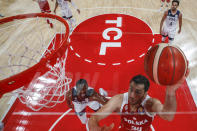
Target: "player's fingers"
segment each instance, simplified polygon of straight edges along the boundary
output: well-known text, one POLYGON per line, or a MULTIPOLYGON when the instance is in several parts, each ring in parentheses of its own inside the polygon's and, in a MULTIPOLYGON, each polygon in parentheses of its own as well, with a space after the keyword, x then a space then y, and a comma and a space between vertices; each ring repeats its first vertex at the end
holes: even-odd
POLYGON ((185 77, 187 77, 189 75, 190 71, 189 67, 186 72, 185 77))
POLYGON ((110 126, 110 130, 112 130, 114 128, 114 124, 113 122, 110 126))
POLYGON ((102 128, 102 131, 111 131, 114 127, 114 123, 113 123, 109 126, 104 125, 102 128))

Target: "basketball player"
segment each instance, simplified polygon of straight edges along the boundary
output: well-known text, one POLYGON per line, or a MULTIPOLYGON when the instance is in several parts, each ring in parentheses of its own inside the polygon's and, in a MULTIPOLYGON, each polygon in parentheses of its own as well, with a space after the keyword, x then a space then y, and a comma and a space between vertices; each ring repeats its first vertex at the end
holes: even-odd
POLYGON ((61 9, 62 17, 67 21, 68 21, 70 28, 70 32, 72 31, 74 26, 76 25, 75 20, 73 17, 71 10, 69 7, 69 3, 71 3, 74 8, 76 9, 79 14, 80 14, 80 11, 77 7, 72 0, 56 0, 55 9, 54 8, 54 13, 56 13, 56 10, 58 6, 59 5, 61 9))
POLYGON ((129 87, 128 92, 114 96, 98 111, 91 116, 89 120, 88 124, 90 131, 99 131, 103 130, 107 131, 112 129, 114 126, 113 122, 108 128, 107 126, 101 127, 98 125, 99 121, 105 118, 113 112, 118 112, 121 116, 121 122, 120 126, 119 131, 148 131, 150 130, 150 126, 152 122, 155 115, 158 114, 161 118, 165 120, 172 121, 177 108, 176 99, 176 91, 181 85, 184 81, 185 80, 185 76, 175 85, 166 87, 166 93, 165 102, 163 105, 158 99, 154 98, 151 98, 148 94, 149 84, 149 80, 145 77, 141 75, 136 75, 138 76, 135 76, 131 79, 129 87))
POLYGON ((181 31, 182 23, 182 15, 180 11, 178 10, 177 9, 179 5, 179 1, 177 0, 173 0, 172 2, 171 9, 170 9, 164 13, 164 14, 161 20, 160 25, 160 33, 162 36, 162 42, 164 42, 167 36, 169 39, 169 43, 172 43, 174 39, 176 32, 176 27, 179 20, 179 28, 178 33, 182 32, 181 31))
POLYGON ((107 96, 107 92, 105 91, 101 88, 99 90, 100 94, 97 93, 93 88, 89 87, 88 86, 87 81, 83 79, 81 79, 76 82, 76 86, 74 87, 67 93, 66 100, 69 107, 75 110, 76 114, 80 120, 81 120, 82 124, 86 124, 88 120, 87 118, 85 108, 86 110, 86 106, 88 106, 95 111, 96 111, 109 100, 103 96, 107 96))
POLYGON ((63 18, 67 21, 68 21, 70 28, 70 32, 72 32, 74 26, 76 26, 75 19, 74 20, 70 7, 69 9, 69 4, 70 2, 75 9, 76 9, 79 14, 80 14, 80 11, 72 0, 56 0, 56 2, 54 12, 56 15, 56 10, 58 6, 59 5, 61 9, 62 15, 63 18))
MULTIPOLYGON (((51 13, 51 12, 48 1, 46 0, 32 0, 38 2, 41 12, 42 13, 51 13)), ((53 28, 53 26, 52 22, 48 19, 47 18, 47 23, 50 24, 50 27, 53 28)), ((54 0, 52 0, 52 1, 53 1, 54 0)))

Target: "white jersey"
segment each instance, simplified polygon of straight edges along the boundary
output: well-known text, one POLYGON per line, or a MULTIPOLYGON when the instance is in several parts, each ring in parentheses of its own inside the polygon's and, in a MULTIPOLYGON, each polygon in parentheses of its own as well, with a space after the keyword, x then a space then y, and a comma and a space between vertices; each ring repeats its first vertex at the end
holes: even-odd
POLYGON ((88 103, 89 101, 89 97, 91 97, 94 93, 94 88, 90 87, 89 86, 86 92, 85 97, 86 98, 79 100, 79 98, 77 96, 77 90, 76 86, 72 88, 72 101, 80 104, 88 103))
POLYGON ((174 14, 173 15, 171 10, 172 9, 168 10, 168 14, 166 19, 165 20, 165 25, 167 28, 176 29, 177 24, 179 20, 180 11, 178 9, 177 12, 174 14))
POLYGON ((59 7, 60 5, 61 10, 65 10, 69 8, 69 4, 68 6, 69 2, 70 1, 61 0, 57 0, 59 7))
POLYGON ((101 106, 99 102, 95 101, 89 101, 89 97, 91 97, 94 93, 94 89, 90 87, 89 86, 86 92, 85 97, 83 100, 79 100, 77 97, 76 85, 73 89, 72 87, 72 102, 74 106, 74 109, 78 117, 84 125, 85 124, 86 124, 88 119, 87 118, 85 110, 85 109, 88 105, 91 109, 96 110, 98 110, 101 106))
MULTIPOLYGON (((72 17, 72 13, 70 7, 69 9, 69 4, 70 2, 69 1, 61 0, 57 0, 59 6, 60 6, 62 14, 62 16, 68 18, 72 17)), ((71 5, 75 8, 77 9, 77 7, 74 3, 74 2, 71 1, 71 5)))
MULTIPOLYGON (((123 100, 120 110, 121 114, 125 105, 128 105, 128 92, 127 92, 123 94, 123 100)), ((144 107, 145 104, 148 99, 151 98, 148 94, 142 102, 141 105, 144 109, 146 109, 144 107)), ((154 117, 156 115, 154 114, 150 114, 145 110, 144 110, 144 113, 151 117, 154 117)))

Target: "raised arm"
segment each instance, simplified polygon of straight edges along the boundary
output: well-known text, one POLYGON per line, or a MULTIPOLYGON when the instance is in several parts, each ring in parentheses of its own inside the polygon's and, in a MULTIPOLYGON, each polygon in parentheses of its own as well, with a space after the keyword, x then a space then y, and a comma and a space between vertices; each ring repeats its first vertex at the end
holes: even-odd
POLYGON ((182 32, 181 31, 182 25, 182 14, 180 12, 179 19, 179 28, 178 33, 182 32))
POLYGON ((146 108, 148 112, 153 113, 153 112, 159 115, 162 119, 166 120, 171 121, 174 119, 174 116, 176 112, 177 106, 176 95, 176 91, 183 83, 186 77, 183 78, 176 84, 172 86, 167 86, 166 89, 166 93, 165 100, 164 104, 160 104, 162 103, 157 99, 151 98, 146 102, 145 107, 146 108))
POLYGON ((162 29, 164 21, 166 18, 168 14, 168 11, 165 11, 160 23, 160 35, 162 33, 162 29))
POLYGON ((117 95, 113 97, 103 106, 102 106, 100 110, 99 110, 91 116, 88 122, 88 124, 90 131, 97 131, 106 130, 110 130, 112 129, 114 125, 112 124, 111 123, 110 127, 104 126, 105 127, 100 127, 99 125, 99 121, 105 118, 111 114, 111 113, 115 111, 120 110, 121 104, 122 104, 123 96, 122 94, 118 95, 117 95))
POLYGON ((97 101, 103 105, 107 103, 108 101, 108 99, 101 95, 95 91, 94 90, 93 95, 88 99, 92 101, 97 101))

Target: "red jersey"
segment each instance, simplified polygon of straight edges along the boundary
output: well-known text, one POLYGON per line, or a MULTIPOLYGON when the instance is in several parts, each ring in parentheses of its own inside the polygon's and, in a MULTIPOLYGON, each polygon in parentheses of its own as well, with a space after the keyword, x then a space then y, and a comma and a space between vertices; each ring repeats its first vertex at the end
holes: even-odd
POLYGON ((150 129, 151 124, 154 118, 154 115, 152 115, 145 111, 144 104, 146 101, 146 100, 150 98, 148 95, 146 97, 140 106, 138 107, 137 112, 130 112, 129 106, 128 103, 128 93, 124 93, 124 95, 122 105, 120 111, 122 113, 121 116, 121 123, 119 131, 149 131, 150 129))
POLYGON ((46 0, 38 0, 38 3, 42 13, 50 13, 51 12, 48 1, 46 0))

